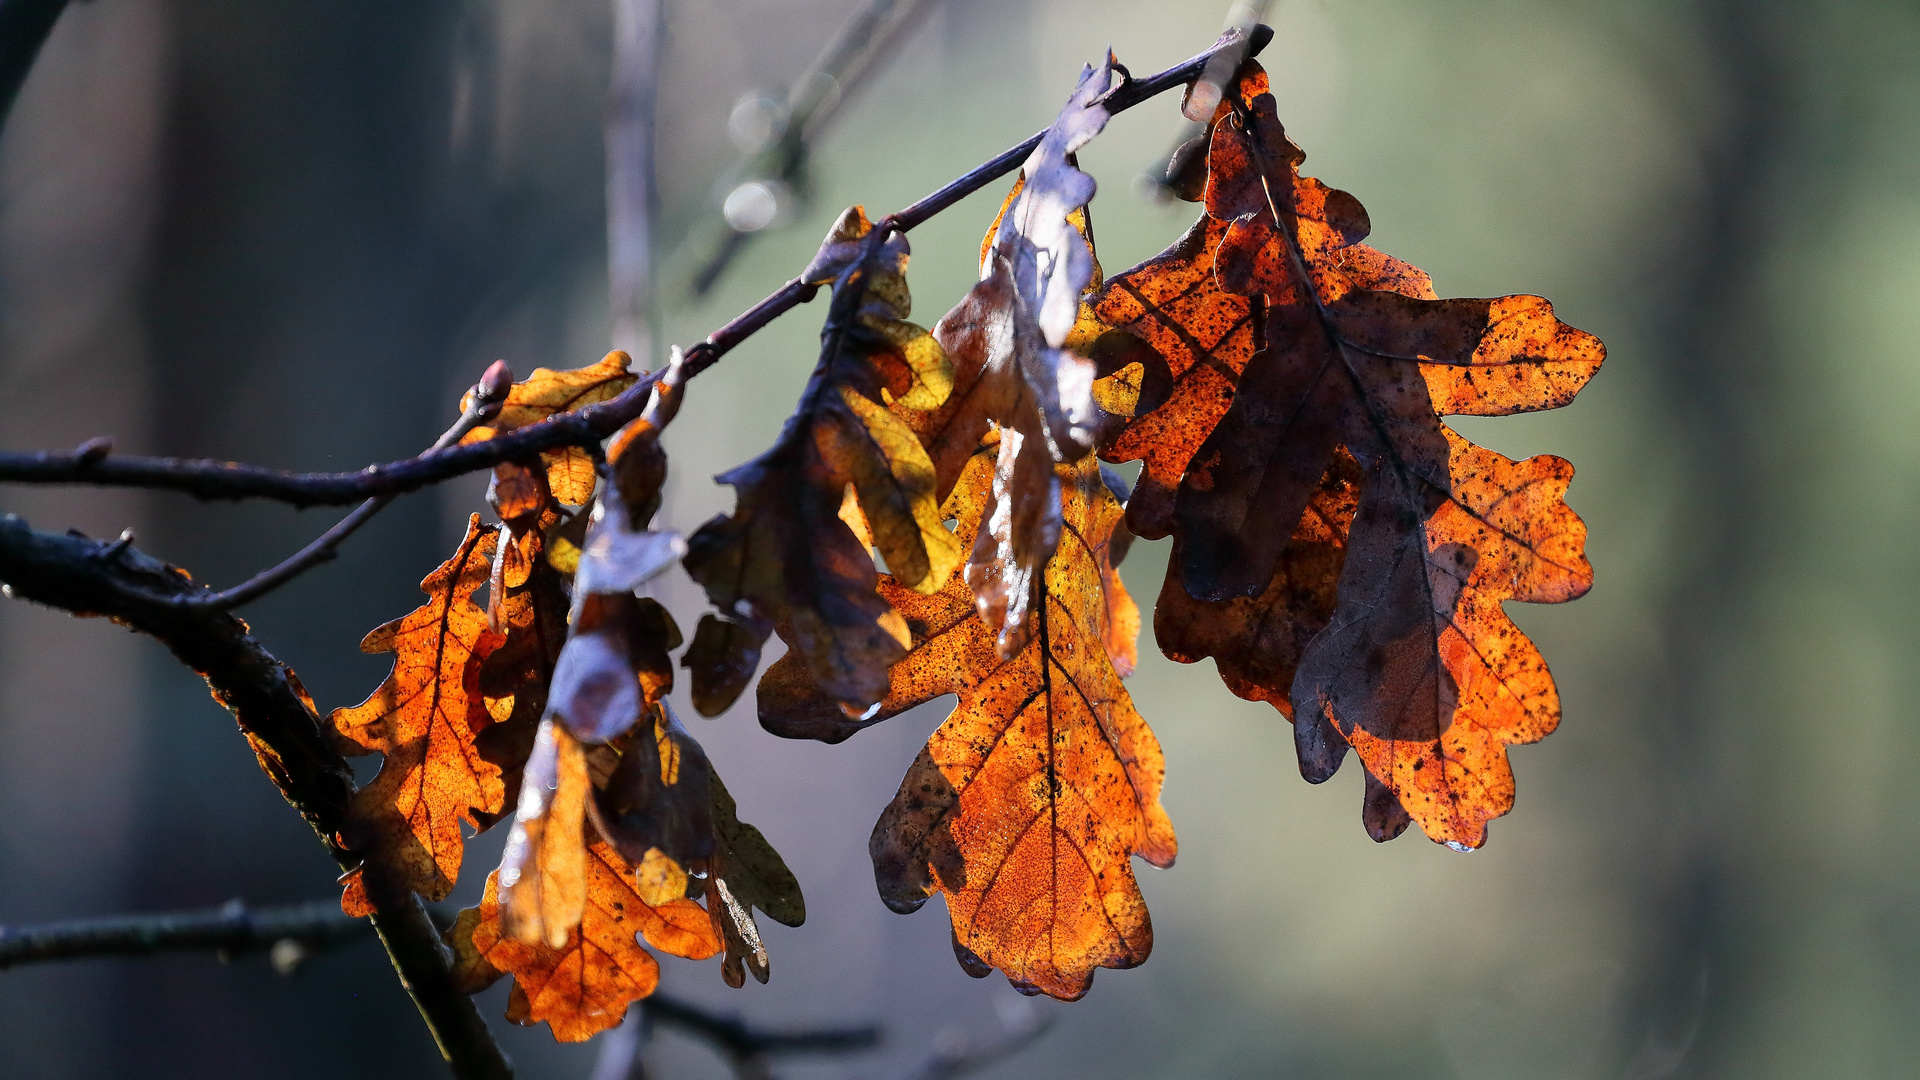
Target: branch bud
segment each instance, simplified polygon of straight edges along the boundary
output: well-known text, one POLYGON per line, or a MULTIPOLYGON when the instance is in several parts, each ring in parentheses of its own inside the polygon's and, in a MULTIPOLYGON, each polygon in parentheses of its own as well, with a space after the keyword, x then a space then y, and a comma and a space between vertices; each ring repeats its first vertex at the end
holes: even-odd
POLYGON ((474 407, 477 417, 482 421, 489 420, 496 415, 506 400, 514 380, 514 375, 509 365, 503 360, 496 360, 485 372, 474 388, 474 407))
POLYGON ((114 445, 112 438, 107 436, 97 436, 84 442, 74 450, 80 464, 85 465, 96 464, 108 457, 112 452, 114 445))

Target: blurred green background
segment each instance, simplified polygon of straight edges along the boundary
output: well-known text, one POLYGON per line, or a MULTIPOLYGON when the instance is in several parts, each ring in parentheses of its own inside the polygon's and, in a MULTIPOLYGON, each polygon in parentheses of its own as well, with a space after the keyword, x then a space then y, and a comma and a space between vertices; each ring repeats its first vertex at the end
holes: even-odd
MULTIPOLYGON (((777 741, 743 708, 695 727, 751 820, 788 856, 809 895, 807 926, 769 929, 773 983, 729 992, 710 965, 665 961, 670 991, 771 1025, 882 1021, 883 1050, 782 1068, 791 1077, 902 1076, 937 1044, 990 1039, 1024 1007, 1055 1017, 1050 1035, 985 1076, 1605 1079, 1906 1077, 1920 1074, 1920 797, 1915 700, 1920 582, 1905 559, 1920 525, 1920 12, 1905 2, 1276 2, 1268 63, 1282 116, 1317 175, 1366 202, 1377 245, 1430 271, 1442 296, 1537 292, 1611 348, 1607 368, 1565 411, 1458 424, 1495 450, 1570 457, 1598 584, 1577 604, 1512 612, 1553 664, 1566 706, 1558 734, 1512 753, 1520 799, 1481 852, 1458 855, 1411 834, 1378 847, 1361 830, 1358 766, 1315 788, 1299 780, 1284 720, 1147 646, 1131 691, 1166 748, 1179 866, 1139 869, 1158 943, 1144 968, 1102 973, 1082 1003, 1023 1002, 997 977, 975 983, 953 963, 939 906, 902 919, 877 902, 865 850, 868 830, 942 709, 926 707, 834 747, 777 741)), ((66 447, 107 432, 121 449, 334 470, 412 454, 450 421, 458 391, 496 356, 520 370, 592 362, 608 345, 602 120, 612 47, 605 1, 92 0, 63 16, 0 139, 0 448, 66 447)), ((125 631, 11 603, 0 607, 0 922, 329 896, 334 871, 194 676, 125 631)), ((1158 70, 1206 47, 1224 15, 1218 0, 945 0, 905 36, 813 150, 813 198, 746 248, 707 299, 663 295, 663 340, 689 344, 797 272, 841 206, 900 207, 1048 122, 1083 64, 1111 45, 1136 72, 1158 70)), ((376 948, 363 944, 281 979, 258 958, 92 962, 0 972, 0 1075, 30 1077, 434 1077, 442 1066, 376 948)), ((714 215, 734 101, 755 88, 784 94, 856 0, 668 0, 658 142, 665 242, 714 215)), ((481 495, 473 480, 396 504, 330 564, 247 611, 263 643, 298 669, 324 709, 360 701, 388 666, 353 649, 365 629, 403 613, 481 495)), ((665 516, 685 530, 731 503, 707 478, 767 444, 814 361, 819 305, 790 314, 697 381, 667 441, 676 470, 665 516)), ((327 512, 202 504, 174 495, 4 488, 0 509, 106 536, 132 524, 146 547, 224 585, 278 559, 324 527, 327 512)), ((1178 130, 1173 97, 1116 118, 1081 160, 1103 185, 1093 211, 1110 272, 1159 251, 1197 212, 1141 198, 1134 182, 1178 130)), ((1005 188, 997 185, 912 233, 917 319, 930 325, 972 282, 977 244, 1005 188)), ((586 1078, 596 1052, 502 1023, 499 987, 482 1004, 526 1078, 586 1078)), ((725 1076, 709 1051, 668 1032, 653 1047, 657 1076, 725 1076)), ((1139 543, 1124 570, 1137 597, 1156 596, 1166 545, 1139 543)), ((457 900, 471 902, 502 838, 475 840, 457 900)), ((700 598, 683 580, 666 593, 689 628, 700 598)))

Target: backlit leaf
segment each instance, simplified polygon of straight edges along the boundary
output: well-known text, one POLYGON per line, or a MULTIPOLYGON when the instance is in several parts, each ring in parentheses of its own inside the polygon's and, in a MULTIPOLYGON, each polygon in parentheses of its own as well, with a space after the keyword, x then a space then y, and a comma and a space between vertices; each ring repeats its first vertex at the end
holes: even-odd
POLYGON ((698 904, 684 898, 657 905, 646 904, 635 889, 635 870, 609 845, 599 841, 586 846, 586 899, 583 918, 559 946, 519 941, 504 932, 496 875, 489 876, 480 907, 463 912, 449 936, 455 954, 454 977, 463 990, 476 993, 504 974, 515 977, 506 1016, 519 1024, 548 1023, 557 1041, 579 1042, 622 1021, 630 1003, 650 995, 658 984, 659 966, 636 937, 662 952, 695 960, 717 955, 721 948, 708 915, 698 904))
MULTIPOLYGON (((463 846, 461 826, 477 827, 476 815, 498 813, 504 796, 501 769, 479 752, 475 737, 492 722, 479 691, 480 664, 502 641, 472 597, 488 581, 497 533, 474 517, 456 553, 420 583, 430 600, 406 617, 373 630, 361 643, 363 652, 395 654, 394 668, 386 680, 360 705, 335 710, 328 719, 343 753, 356 756, 379 751, 386 756, 379 775, 353 797, 342 833, 348 847, 366 854, 365 872, 378 873, 383 887, 414 890, 432 901, 446 897, 459 873, 463 846)), ((352 912, 364 914, 366 884, 355 879, 343 904, 352 912)))
MULTIPOLYGON (((1175 534, 1177 543, 1155 626, 1169 655, 1186 661, 1213 654, 1234 692, 1293 709, 1303 774, 1317 781, 1332 773, 1352 738, 1373 777, 1364 817, 1378 839, 1404 827, 1396 802, 1435 840, 1469 848, 1484 842, 1486 820, 1510 809, 1512 790, 1503 745, 1541 737, 1559 717, 1545 665, 1481 589, 1463 585, 1501 535, 1482 529, 1445 540, 1449 509, 1474 505, 1470 491, 1522 484, 1439 422, 1441 413, 1499 414, 1565 405, 1603 361, 1599 341, 1557 321, 1545 299, 1437 300, 1426 274, 1360 243, 1370 226, 1359 202, 1296 171, 1304 156, 1282 131, 1263 71, 1249 61, 1211 126, 1202 221, 1168 252, 1110 280, 1089 306, 1097 324, 1123 327, 1164 356, 1173 386, 1164 406, 1138 410, 1104 455, 1146 462, 1128 517, 1142 535, 1175 534), (1465 650, 1484 649, 1473 694, 1454 686, 1465 650)), ((1567 600, 1586 588, 1577 521, 1555 495, 1506 523, 1507 535, 1571 551, 1558 564, 1582 584, 1511 597, 1567 600)), ((1563 484, 1570 471, 1555 458, 1522 465, 1563 484)))
MULTIPOLYGON (((1003 661, 966 585, 956 580, 935 596, 919 596, 883 580, 882 590, 907 619, 914 636, 909 656, 893 668, 889 693, 871 719, 835 718, 798 665, 782 659, 768 673, 760 689, 761 723, 777 734, 838 741, 860 728, 946 693, 958 694, 958 704, 918 757, 874 831, 870 846, 882 899, 896 911, 915 911, 931 894, 945 895, 959 956, 970 973, 999 967, 1019 989, 1072 999, 1084 994, 1097 967, 1130 967, 1144 961, 1151 947, 1151 925, 1128 859, 1136 853, 1159 867, 1172 864, 1174 833, 1158 798, 1164 767, 1158 745, 1121 684, 1112 653, 1131 655, 1123 636, 1138 627, 1138 616, 1110 564, 1123 510, 1090 458, 1060 469, 1066 538, 1046 569, 1044 602, 1035 608, 1035 631, 1024 648, 1003 661)), ((997 448, 990 444, 977 453, 947 502, 963 538, 971 539, 990 494, 997 448)))
POLYGON ((1030 603, 1038 577, 1061 539, 1060 494, 1054 466, 1079 460, 1093 449, 1098 412, 1091 389, 1098 373, 1092 360, 1064 348, 1077 322, 1081 296, 1098 279, 1085 214, 1096 183, 1073 163, 1073 153, 1101 131, 1109 114, 1101 103, 1114 74, 1111 54, 1099 69, 1088 66, 1062 112, 1032 152, 982 251, 981 279, 933 331, 955 363, 955 391, 948 407, 921 425, 940 479, 939 494, 944 497, 991 425, 1003 431, 992 505, 968 562, 967 578, 1004 655, 1018 651, 1030 632, 1030 603))
POLYGON ((927 408, 942 401, 950 385, 947 360, 929 334, 903 321, 908 313, 905 237, 871 243, 872 226, 856 206, 842 215, 807 273, 808 280, 831 280, 834 289, 818 362, 799 405, 770 451, 719 478, 736 489, 736 510, 707 522, 689 541, 688 570, 704 587, 721 616, 702 622, 689 655, 697 705, 706 714, 721 711, 758 661, 758 647, 775 622, 793 631, 789 644, 807 659, 820 686, 852 713, 863 712, 885 692, 886 669, 905 652, 905 632, 897 617, 875 591, 877 572, 872 557, 838 514, 850 484, 872 529, 872 541, 898 579, 924 592, 936 591, 958 564, 963 553, 938 515, 932 466, 914 433, 886 407, 927 408))

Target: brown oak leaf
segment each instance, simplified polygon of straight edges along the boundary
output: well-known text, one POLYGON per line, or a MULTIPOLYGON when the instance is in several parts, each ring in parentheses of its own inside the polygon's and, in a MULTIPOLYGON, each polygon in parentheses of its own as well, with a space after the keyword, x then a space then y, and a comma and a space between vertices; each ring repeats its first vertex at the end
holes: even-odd
POLYGON ((350 914, 367 914, 366 887, 410 889, 433 901, 445 898, 457 878, 463 850, 461 824, 477 827, 476 815, 498 813, 505 795, 500 768, 479 753, 475 736, 491 722, 479 690, 480 663, 502 642, 471 597, 488 581, 497 533, 474 516, 456 553, 420 583, 430 600, 410 614, 373 630, 360 645, 365 653, 393 652, 396 664, 387 679, 360 705, 335 710, 327 720, 343 753, 356 756, 380 751, 386 758, 377 777, 353 796, 341 834, 349 848, 365 853, 366 864, 354 874, 342 903, 350 914), (378 883, 362 880, 363 872, 377 875, 378 883))
MULTIPOLYGON (((870 846, 882 899, 896 911, 913 912, 935 893, 945 894, 961 965, 977 976, 996 966, 1020 989, 1073 1000, 1086 992, 1096 967, 1131 967, 1147 959, 1152 929, 1128 859, 1136 853, 1158 867, 1171 865, 1177 844, 1158 800, 1164 765, 1159 746, 1121 683, 1114 659, 1129 657, 1139 614, 1112 569, 1123 510, 1091 458, 1059 469, 1064 502, 1062 546, 1046 568, 1044 603, 1035 607, 1035 632, 1021 652, 1002 660, 965 584, 955 580, 935 596, 917 596, 883 580, 883 593, 900 608, 914 634, 911 652, 892 670, 890 691, 875 716, 860 721, 832 715, 797 664, 778 661, 760 684, 761 723, 776 734, 839 741, 857 729, 944 694, 958 694, 958 704, 918 757, 874 831, 870 846)), ((996 450, 990 443, 977 453, 947 502, 963 538, 971 538, 990 495, 996 450)))
POLYGON ((1484 844, 1487 821, 1510 810, 1515 789, 1504 746, 1537 741, 1553 731, 1561 715, 1557 690, 1540 653, 1503 612, 1502 600, 1559 603, 1585 594, 1593 575, 1584 553, 1585 526, 1563 500, 1573 469, 1563 458, 1541 455, 1517 463, 1443 429, 1450 451, 1451 493, 1420 530, 1370 527, 1369 517, 1395 513, 1407 496, 1392 489, 1389 472, 1369 476, 1359 503, 1339 588, 1340 602, 1328 626, 1306 649, 1291 690, 1301 762, 1329 776, 1348 745, 1429 836, 1466 850, 1484 844))
POLYGON ((1077 461, 1092 451, 1098 414, 1092 388, 1098 373, 1092 360, 1065 348, 1079 320, 1080 300, 1099 274, 1087 228, 1086 208, 1095 191, 1094 179, 1076 167, 1072 154, 1101 131, 1109 115, 1102 102, 1113 79, 1113 56, 1098 69, 1087 65, 1066 106, 1030 155, 983 248, 980 280, 933 331, 955 363, 955 392, 946 408, 920 424, 938 474, 943 499, 991 425, 1003 433, 992 499, 965 570, 987 624, 998 633, 1000 651, 1010 656, 1026 643, 1035 582, 1061 539, 1060 492, 1054 465, 1077 461))
POLYGON ((757 908, 781 924, 796 928, 805 922, 805 903, 797 879, 757 828, 739 820, 735 802, 716 773, 709 772, 708 781, 716 843, 715 852, 705 865, 706 906, 724 946, 723 980, 736 989, 744 984, 744 973, 750 971, 763 985, 769 979, 769 959, 752 912, 757 908))
MULTIPOLYGON (((1544 299, 1438 300, 1425 273, 1360 243, 1370 225, 1354 198, 1297 173, 1304 156, 1281 129, 1263 70, 1249 61, 1212 124, 1204 190, 1206 217, 1167 253, 1111 280, 1089 305, 1099 320, 1132 331, 1163 354, 1174 384, 1167 403, 1132 417, 1105 456, 1146 461, 1128 518, 1144 536, 1174 532, 1177 542, 1156 625, 1176 660, 1214 654, 1234 692, 1292 707, 1303 774, 1320 781, 1339 764, 1348 736, 1368 742, 1369 790, 1364 818, 1378 839, 1399 831, 1409 813, 1434 840, 1471 848, 1485 841, 1485 821, 1512 806, 1504 747, 1550 731, 1559 709, 1543 664, 1508 622, 1477 612, 1454 637, 1494 650, 1518 712, 1492 692, 1465 693, 1453 684, 1463 656, 1432 625, 1483 594, 1457 585, 1499 537, 1436 540, 1449 513, 1494 469, 1440 422, 1441 414, 1500 414, 1565 405, 1603 362, 1599 341, 1558 321, 1544 299), (1452 570, 1424 569, 1444 543, 1452 570)), ((1532 518, 1508 522, 1517 537, 1577 548, 1577 518, 1531 503, 1532 518)), ((1585 584, 1537 594, 1568 600, 1585 584)))
POLYGON ((904 321, 910 309, 904 274, 909 250, 904 235, 873 243, 872 226, 857 206, 841 216, 804 277, 834 283, 819 361, 795 412, 768 453, 718 478, 736 489, 736 510, 711 519, 690 538, 685 567, 706 589, 721 617, 703 620, 688 656, 699 710, 712 715, 732 700, 719 689, 740 687, 758 660, 758 648, 775 622, 793 632, 789 644, 808 660, 821 687, 854 714, 866 710, 885 693, 886 669, 905 652, 905 633, 896 614, 875 593, 877 571, 870 553, 838 516, 849 485, 872 526, 872 541, 899 580, 923 591, 936 591, 961 561, 962 551, 940 520, 932 465, 914 432, 887 408, 924 409, 940 405, 950 388, 950 366, 931 335, 904 321))

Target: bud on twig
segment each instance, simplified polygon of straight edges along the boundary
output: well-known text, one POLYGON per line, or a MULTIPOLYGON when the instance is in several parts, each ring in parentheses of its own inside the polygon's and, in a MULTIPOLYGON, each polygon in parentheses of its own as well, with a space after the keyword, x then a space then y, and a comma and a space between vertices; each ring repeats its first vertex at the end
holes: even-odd
POLYGON ((97 436, 87 440, 75 449, 75 453, 80 463, 84 465, 96 464, 110 455, 114 445, 112 438, 107 436, 97 436))
POLYGON ((474 407, 477 418, 483 422, 496 416, 509 394, 514 378, 511 368, 504 360, 496 360, 485 372, 474 388, 474 407))

